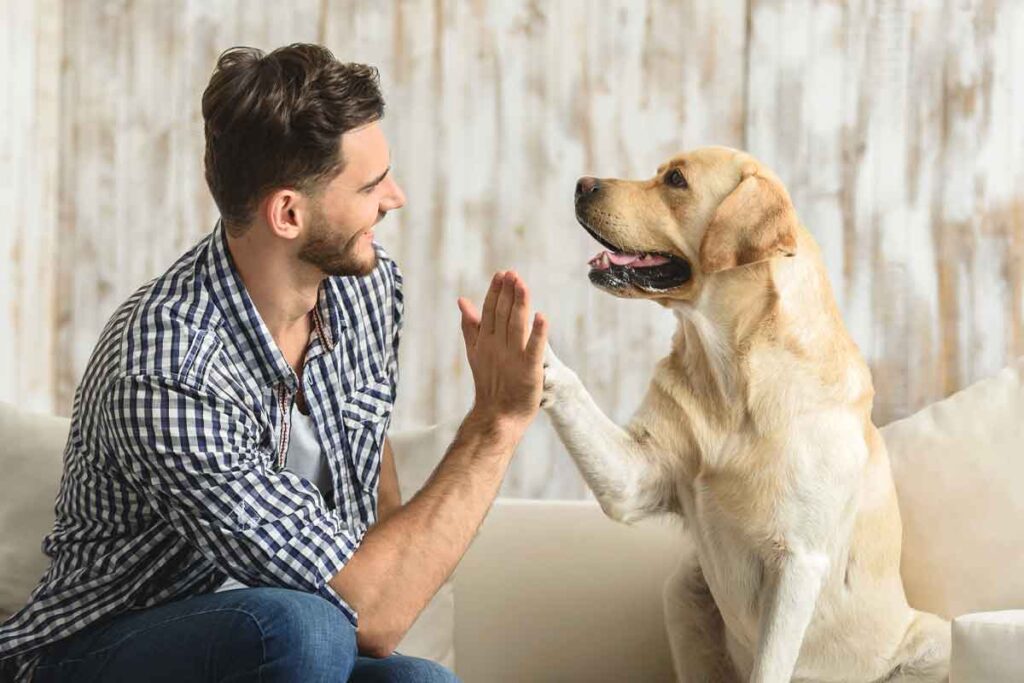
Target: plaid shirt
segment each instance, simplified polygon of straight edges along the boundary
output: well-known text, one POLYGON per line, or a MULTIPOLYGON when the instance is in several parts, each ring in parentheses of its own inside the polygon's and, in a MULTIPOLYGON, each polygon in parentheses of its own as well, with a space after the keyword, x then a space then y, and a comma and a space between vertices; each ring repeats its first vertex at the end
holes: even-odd
POLYGON ((212 591, 229 576, 247 585, 284 587, 323 595, 356 623, 357 614, 325 583, 346 564, 375 518, 380 456, 396 392, 398 344, 402 312, 401 276, 396 265, 378 248, 378 267, 367 277, 329 277, 320 287, 301 383, 331 475, 334 500, 325 502, 316 486, 283 468, 289 440, 289 413, 300 381, 276 345, 234 268, 221 224, 162 275, 143 287, 118 309, 104 329, 76 393, 53 531, 42 545, 52 562, 27 606, 0 627, 0 659, 16 654, 22 677, 29 675, 38 648, 68 636, 106 617, 212 591))

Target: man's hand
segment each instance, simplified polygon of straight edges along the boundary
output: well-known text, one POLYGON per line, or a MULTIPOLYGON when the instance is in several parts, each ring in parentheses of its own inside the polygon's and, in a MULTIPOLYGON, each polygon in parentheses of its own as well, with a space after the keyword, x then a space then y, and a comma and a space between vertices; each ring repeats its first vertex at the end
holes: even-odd
POLYGON ((535 315, 531 330, 529 292, 525 284, 514 271, 496 273, 485 298, 481 316, 469 300, 460 298, 458 302, 462 317, 462 328, 467 356, 474 378, 476 396, 471 416, 522 431, 536 415, 540 405, 544 379, 543 362, 547 338, 547 322, 541 314, 535 315))

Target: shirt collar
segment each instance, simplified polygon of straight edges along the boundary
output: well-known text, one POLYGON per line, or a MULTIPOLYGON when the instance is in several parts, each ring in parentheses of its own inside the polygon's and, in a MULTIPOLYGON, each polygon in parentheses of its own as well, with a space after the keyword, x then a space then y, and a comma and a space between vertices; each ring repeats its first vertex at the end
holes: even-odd
MULTIPOLYGON (((297 385, 297 377, 277 345, 255 306, 236 268, 227 245, 227 239, 222 221, 218 221, 211 238, 211 255, 208 268, 215 301, 227 322, 231 341, 239 351, 241 356, 263 385, 271 386, 283 383, 293 391, 297 385)), ((328 277, 319 288, 317 302, 312 315, 315 330, 326 350, 331 351, 342 333, 344 320, 338 311, 336 293, 328 277)))

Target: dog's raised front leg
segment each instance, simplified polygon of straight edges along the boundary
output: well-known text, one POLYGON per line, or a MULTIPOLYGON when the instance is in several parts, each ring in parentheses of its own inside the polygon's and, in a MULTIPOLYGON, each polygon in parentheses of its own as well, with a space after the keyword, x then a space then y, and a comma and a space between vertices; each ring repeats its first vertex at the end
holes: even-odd
POLYGON ((669 509, 668 499, 676 494, 672 489, 672 478, 659 468, 658 462, 649 451, 647 446, 609 419, 597 406, 575 373, 562 364, 548 346, 545 362, 545 381, 542 405, 547 411, 562 441, 607 515, 613 519, 628 523, 652 513, 669 509))
POLYGON ((800 551, 787 551, 774 566, 765 568, 766 592, 760 627, 760 636, 751 683, 784 683, 791 680, 799 653, 829 566, 829 560, 824 554, 800 551))

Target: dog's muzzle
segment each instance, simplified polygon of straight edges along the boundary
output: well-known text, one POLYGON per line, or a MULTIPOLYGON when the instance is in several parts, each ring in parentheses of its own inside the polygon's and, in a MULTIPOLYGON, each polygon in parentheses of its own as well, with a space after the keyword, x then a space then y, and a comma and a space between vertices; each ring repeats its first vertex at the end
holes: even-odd
POLYGON ((584 176, 577 182, 575 196, 576 216, 579 223, 594 239, 609 250, 601 252, 590 260, 589 278, 592 283, 605 289, 618 290, 632 287, 651 293, 666 291, 683 285, 692 278, 692 269, 688 261, 669 253, 633 251, 613 244, 599 233, 588 219, 588 207, 600 193, 602 188, 600 180, 584 176))

